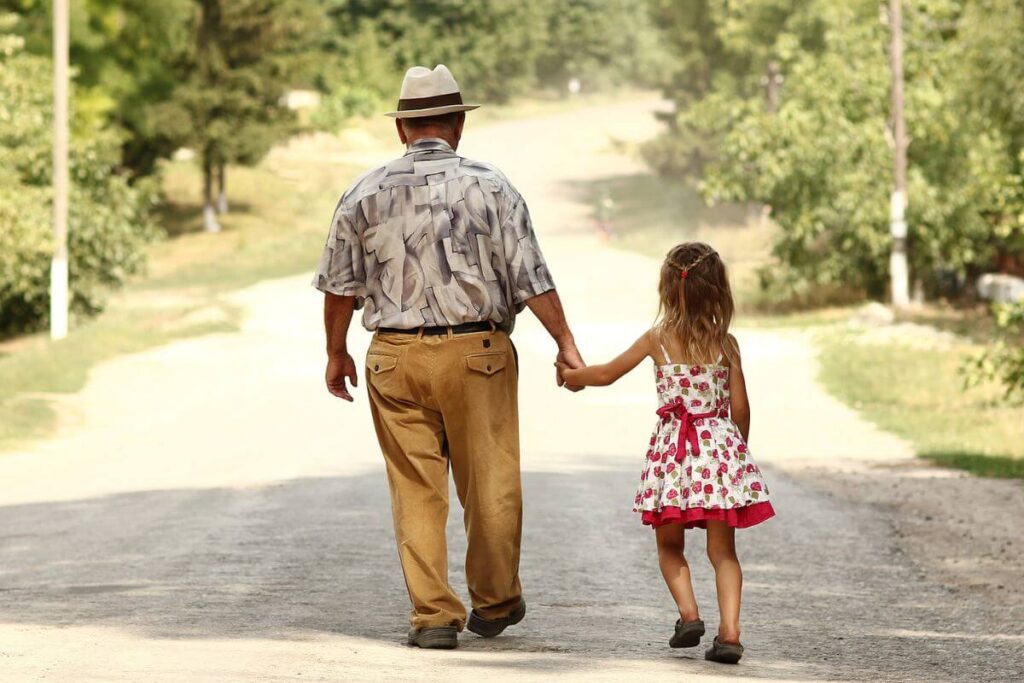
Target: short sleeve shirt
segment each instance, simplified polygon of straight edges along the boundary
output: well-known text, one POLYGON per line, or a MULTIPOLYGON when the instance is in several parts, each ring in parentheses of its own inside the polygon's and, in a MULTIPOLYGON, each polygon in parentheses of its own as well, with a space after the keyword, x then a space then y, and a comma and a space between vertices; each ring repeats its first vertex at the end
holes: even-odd
POLYGON ((410 329, 426 326, 452 326, 468 322, 491 321, 503 329, 512 330, 515 316, 529 299, 555 288, 536 238, 525 201, 500 171, 491 165, 459 157, 445 141, 427 137, 413 142, 405 155, 360 177, 340 200, 333 217, 327 241, 312 285, 322 291, 356 298, 356 308, 363 308, 363 326, 372 331, 382 327, 410 329))

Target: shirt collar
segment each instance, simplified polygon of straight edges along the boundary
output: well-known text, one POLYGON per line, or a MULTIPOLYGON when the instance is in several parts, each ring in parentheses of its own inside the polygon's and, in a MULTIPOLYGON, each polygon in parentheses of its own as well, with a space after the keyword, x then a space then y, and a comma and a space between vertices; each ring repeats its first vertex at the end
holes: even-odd
POLYGON ((437 151, 453 153, 453 148, 444 139, 433 137, 424 137, 416 140, 409 145, 405 156, 416 153, 431 151, 437 151))

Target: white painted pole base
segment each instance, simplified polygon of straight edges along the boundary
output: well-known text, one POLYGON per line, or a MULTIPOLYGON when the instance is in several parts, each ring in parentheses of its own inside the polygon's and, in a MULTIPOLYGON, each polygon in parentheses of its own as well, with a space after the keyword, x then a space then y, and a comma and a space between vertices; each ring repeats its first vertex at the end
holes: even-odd
POLYGON ((906 253, 899 251, 893 251, 890 256, 890 265, 892 296, 892 302, 894 307, 898 309, 905 309, 909 307, 910 303, 908 262, 906 253))
POLYGON ((68 308, 69 304, 68 281, 68 264, 65 258, 55 257, 52 261, 50 277, 50 308, 51 338, 55 340, 65 339, 68 332, 68 308))
POLYGON ((897 190, 891 194, 890 219, 890 234, 893 241, 893 245, 890 256, 891 293, 894 309, 906 309, 910 303, 909 270, 906 249, 906 240, 908 232, 905 216, 907 200, 905 192, 897 190))
POLYGON ((215 207, 211 204, 204 205, 203 214, 204 231, 211 233, 218 233, 221 231, 221 227, 218 221, 215 207))

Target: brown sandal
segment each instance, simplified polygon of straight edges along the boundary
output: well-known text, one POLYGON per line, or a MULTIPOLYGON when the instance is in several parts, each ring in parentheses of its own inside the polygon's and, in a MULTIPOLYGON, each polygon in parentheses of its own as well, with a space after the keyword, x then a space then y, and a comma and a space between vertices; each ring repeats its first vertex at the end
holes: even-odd
POLYGON ((705 633, 705 626, 703 620, 697 620, 685 622, 677 620, 674 634, 669 642, 670 647, 675 648, 683 648, 694 647, 699 645, 701 638, 705 633))
POLYGON ((727 664, 734 664, 738 663, 742 656, 744 649, 740 643, 721 643, 716 635, 712 647, 705 652, 705 659, 711 661, 727 664))

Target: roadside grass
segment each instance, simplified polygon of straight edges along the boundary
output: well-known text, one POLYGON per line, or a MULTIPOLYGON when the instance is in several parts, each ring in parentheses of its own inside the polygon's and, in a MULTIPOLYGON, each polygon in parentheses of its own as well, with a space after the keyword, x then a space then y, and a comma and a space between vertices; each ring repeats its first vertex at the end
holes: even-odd
MULTIPOLYGON (((227 179, 230 211, 220 218, 222 233, 206 234, 202 229, 199 171, 193 161, 170 161, 161 168, 164 200, 156 216, 167 236, 151 246, 146 273, 112 295, 104 312, 95 318, 72 321, 72 332, 67 339, 55 343, 42 333, 0 341, 0 453, 51 433, 57 427, 60 397, 83 389, 92 366, 119 355, 143 351, 181 338, 238 329, 240 313, 224 301, 224 294, 263 280, 306 272, 312 273, 326 237, 330 216, 341 192, 361 172, 379 161, 382 150, 396 147, 393 120, 383 117, 355 120, 337 135, 313 134, 300 136, 275 149, 257 168, 229 168, 227 179)), ((503 105, 485 107, 474 113, 474 125, 516 118, 547 115, 629 96, 618 93, 566 98, 548 93, 503 105)))
POLYGON ((1024 407, 1003 403, 1001 388, 992 383, 966 389, 960 370, 963 359, 980 349, 970 342, 956 343, 947 348, 917 348, 912 344, 866 342, 862 333, 834 329, 818 334, 821 352, 821 379, 828 390, 881 427, 910 440, 919 455, 937 464, 965 470, 980 476, 1024 479, 1024 407))

